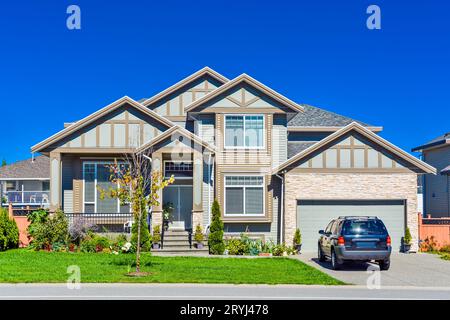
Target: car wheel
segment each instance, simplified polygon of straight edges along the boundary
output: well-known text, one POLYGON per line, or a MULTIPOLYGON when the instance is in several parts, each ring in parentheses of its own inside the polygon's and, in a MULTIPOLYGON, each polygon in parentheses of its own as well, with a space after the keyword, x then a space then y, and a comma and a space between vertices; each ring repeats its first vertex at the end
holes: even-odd
POLYGON ((380 270, 389 270, 390 266, 390 260, 382 260, 378 261, 379 267, 380 265, 380 270))
POLYGON ((332 249, 331 254, 331 261, 332 269, 335 270, 339 270, 341 266, 341 264, 338 260, 335 253, 334 249, 332 249))
POLYGON ((326 259, 321 248, 320 244, 318 244, 318 259, 320 262, 324 262, 326 259))

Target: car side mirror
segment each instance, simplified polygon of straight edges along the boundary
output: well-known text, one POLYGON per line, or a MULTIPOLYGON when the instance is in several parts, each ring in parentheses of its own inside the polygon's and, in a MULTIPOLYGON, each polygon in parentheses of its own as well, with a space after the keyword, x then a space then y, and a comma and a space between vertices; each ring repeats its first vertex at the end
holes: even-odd
POLYGON ((319 232, 318 233, 322 235, 326 234, 325 233, 324 230, 319 230, 319 232))

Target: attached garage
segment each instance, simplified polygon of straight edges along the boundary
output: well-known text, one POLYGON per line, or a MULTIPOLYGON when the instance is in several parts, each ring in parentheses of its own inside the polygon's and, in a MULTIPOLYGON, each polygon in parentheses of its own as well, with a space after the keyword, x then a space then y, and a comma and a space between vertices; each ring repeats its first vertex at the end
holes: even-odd
POLYGON ((406 213, 405 200, 297 200, 297 226, 300 230, 302 235, 302 251, 317 251, 318 231, 325 228, 331 220, 340 216, 376 216, 384 222, 392 239, 393 250, 396 251, 400 250, 401 239, 404 235, 406 222, 406 213))

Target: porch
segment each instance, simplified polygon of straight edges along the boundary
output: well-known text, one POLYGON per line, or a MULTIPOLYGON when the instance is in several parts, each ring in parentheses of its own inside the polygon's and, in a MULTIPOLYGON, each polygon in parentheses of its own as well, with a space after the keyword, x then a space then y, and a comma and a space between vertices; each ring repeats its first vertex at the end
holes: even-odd
POLYGON ((8 191, 3 194, 3 198, 2 205, 7 207, 10 203, 15 207, 20 207, 20 206, 24 207, 28 206, 41 207, 47 208, 50 204, 50 191, 25 191, 8 191))

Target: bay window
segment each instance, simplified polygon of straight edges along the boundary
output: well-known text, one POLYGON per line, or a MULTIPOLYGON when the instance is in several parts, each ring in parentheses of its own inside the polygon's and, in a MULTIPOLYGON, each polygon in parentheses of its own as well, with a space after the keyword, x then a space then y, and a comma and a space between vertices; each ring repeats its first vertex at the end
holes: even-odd
POLYGON ((255 148, 259 149, 264 147, 264 115, 225 115, 225 148, 255 148))
POLYGON ((264 215, 264 180, 263 176, 225 176, 225 215, 264 215))

